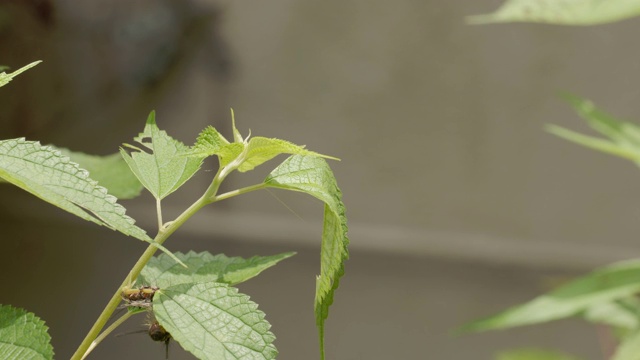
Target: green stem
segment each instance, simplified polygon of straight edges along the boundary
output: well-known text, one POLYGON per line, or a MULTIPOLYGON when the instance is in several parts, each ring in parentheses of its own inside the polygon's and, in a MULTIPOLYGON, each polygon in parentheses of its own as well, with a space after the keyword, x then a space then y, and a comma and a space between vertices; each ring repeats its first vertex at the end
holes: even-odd
POLYGON ((136 313, 126 311, 128 312, 115 321, 103 332, 92 342, 90 346, 84 354, 81 360, 84 360, 95 347, 101 342, 114 330, 123 323, 130 317, 136 313))
POLYGON ((252 191, 263 189, 267 187, 267 185, 263 183, 259 184, 258 184, 238 189, 231 191, 215 196, 212 198, 212 202, 215 202, 227 199, 238 195, 245 194, 252 191))
MULTIPOLYGON (((95 339, 96 339, 119 304, 121 300, 121 292, 123 287, 131 285, 137 278, 141 271, 158 249, 153 245, 149 245, 145 251, 130 271, 128 275, 120 286, 116 291, 70 360, 81 360, 95 339)), ((219 170, 204 195, 195 202, 171 223, 167 226, 161 226, 159 231, 154 241, 161 245, 172 234, 200 209, 213 201, 221 183, 230 171, 226 171, 224 174, 219 170)))

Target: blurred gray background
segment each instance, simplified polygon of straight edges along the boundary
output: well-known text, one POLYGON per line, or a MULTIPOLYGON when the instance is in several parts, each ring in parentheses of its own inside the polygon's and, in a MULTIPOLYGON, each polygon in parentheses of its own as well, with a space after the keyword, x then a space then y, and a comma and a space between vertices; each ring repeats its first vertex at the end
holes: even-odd
MULTIPOLYGON (((612 342, 604 331, 577 320, 500 332, 455 336, 451 332, 464 323, 529 299, 565 279, 599 265, 636 256, 639 211, 638 171, 632 164, 569 144, 542 131, 549 122, 584 131, 586 126, 556 94, 566 90, 586 97, 621 118, 640 118, 636 73, 640 74, 637 43, 638 19, 588 28, 522 24, 483 26, 465 26, 464 16, 493 11, 501 1, 356 0, 352 1, 244 1, 96 0, 82 3, 69 0, 0 1, 0 63, 15 68, 38 59, 45 61, 0 90, 0 138, 23 137, 93 154, 110 154, 142 130, 147 113, 155 108, 159 126, 189 145, 200 130, 210 123, 230 137, 230 107, 234 108, 241 133, 283 138, 343 160, 331 164, 344 194, 350 228, 351 256, 327 324, 328 359, 491 359, 501 350, 526 346, 556 348, 589 359, 604 359, 612 342)), ((143 243, 78 220, 17 189, 5 185, 0 190, 1 251, 0 256, 0 301, 35 312, 48 323, 58 359, 69 358, 107 301, 145 247, 143 243)), ((217 204, 194 217, 166 245, 174 251, 207 251, 235 256, 267 255, 292 250, 299 254, 239 287, 266 311, 282 360, 319 358, 313 313, 314 276, 318 273, 322 204, 303 195, 272 191, 252 194, 217 204)), ((92 354, 91 359, 162 359, 165 349, 142 333, 110 338, 92 354)), ((165 219, 171 219, 198 197, 216 171, 213 161, 181 190, 164 201, 165 219)), ((151 196, 121 202, 140 225, 155 234, 155 207, 151 196)), ((232 176, 224 186, 228 190, 261 181, 277 161, 248 174, 232 176)), ((169 359, 192 359, 173 343, 169 359)), ((141 318, 131 321, 123 332, 143 329, 141 318)))

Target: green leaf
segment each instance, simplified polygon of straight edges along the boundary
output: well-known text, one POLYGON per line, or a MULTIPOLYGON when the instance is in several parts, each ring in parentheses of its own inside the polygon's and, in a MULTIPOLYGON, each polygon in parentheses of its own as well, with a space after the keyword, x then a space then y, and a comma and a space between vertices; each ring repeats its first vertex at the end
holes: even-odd
POLYGON ((273 343, 275 336, 269 331, 270 325, 264 318, 264 313, 257 309, 257 304, 249 300, 247 295, 238 293, 237 289, 221 283, 208 282, 206 283, 186 283, 162 289, 156 292, 153 301, 153 311, 158 321, 184 349, 190 352, 200 359, 214 360, 225 359, 276 359, 277 351, 273 343))
POLYGON ((186 155, 196 157, 206 157, 214 155, 220 155, 223 148, 230 143, 215 129, 211 125, 202 130, 198 137, 196 142, 192 148, 187 151, 186 155))
POLYGON ((321 252, 321 267, 320 274, 316 280, 316 291, 314 307, 320 340, 321 355, 324 359, 324 324, 329 312, 329 308, 333 302, 335 290, 339 287, 339 280, 344 274, 344 263, 348 258, 348 252, 347 221, 341 192, 337 185, 336 180, 328 164, 324 159, 314 156, 293 155, 271 172, 264 182, 267 186, 289 190, 304 192, 319 199, 325 203, 321 252))
POLYGON ((565 95, 565 98, 587 122, 591 128, 592 128, 610 139, 605 139, 584 135, 553 125, 547 126, 548 131, 562 138, 593 149, 628 159, 640 164, 640 127, 630 123, 621 121, 604 112, 599 110, 589 101, 573 95, 565 95))
POLYGON ((640 300, 632 296, 631 297, 610 302, 599 303, 589 307, 584 311, 582 315, 584 319, 590 322, 609 325, 625 331, 637 329, 640 324, 640 300))
POLYGON ((467 18, 468 23, 473 24, 512 22, 527 22, 548 23, 568 25, 589 25, 612 22, 640 15, 640 3, 635 0, 556 0, 550 1, 528 0, 506 0, 498 10, 491 14, 471 16, 467 18))
POLYGON ((290 154, 312 156, 330 158, 338 161, 338 159, 311 151, 304 149, 304 146, 300 146, 284 140, 274 138, 254 137, 249 140, 247 147, 248 147, 245 159, 238 168, 238 171, 243 172, 249 171, 281 154, 290 154))
POLYGON ((8 74, 4 72, 0 72, 0 87, 1 87, 9 83, 13 78, 31 68, 37 65, 43 61, 35 61, 13 72, 8 74))
POLYGON ((59 149, 63 155, 67 156, 74 162, 78 163, 80 167, 89 171, 91 178, 97 181, 99 185, 106 188, 108 192, 119 199, 129 199, 137 197, 140 193, 143 187, 141 183, 132 172, 127 164, 119 153, 103 156, 90 155, 79 152, 73 152, 67 149, 59 149))
POLYGON ((121 154, 133 172, 147 190, 151 192, 159 201, 179 188, 198 171, 202 163, 202 158, 186 157, 182 154, 187 153, 188 147, 168 135, 165 131, 161 131, 156 125, 155 118, 155 112, 151 112, 147 120, 143 133, 139 134, 134 140, 152 152, 148 153, 139 148, 129 145, 124 145, 135 150, 129 155, 124 149, 120 149, 121 154))
POLYGON ((51 338, 48 332, 48 328, 42 320, 32 313, 6 305, 0 305, 0 358, 4 360, 26 360, 53 359, 53 348, 50 342, 51 338))
POLYGON ((171 254, 168 250, 156 243, 147 235, 145 231, 134 224, 134 220, 125 214, 125 208, 118 204, 115 197, 107 193, 106 189, 98 185, 96 181, 90 178, 88 172, 81 168, 58 150, 32 141, 27 141, 23 138, 0 141, 0 177, 9 182, 46 201, 81 218, 112 229, 152 244, 166 253, 171 254))
POLYGON ((611 360, 640 360, 640 331, 631 334, 624 339, 619 345, 616 351, 611 360))
POLYGON ((295 254, 291 252, 265 257, 257 256, 247 259, 236 257, 228 257, 223 254, 213 255, 207 252, 196 253, 190 252, 186 254, 174 253, 188 267, 186 268, 179 266, 167 256, 163 254, 151 259, 143 269, 138 279, 138 283, 142 285, 153 285, 162 288, 186 283, 219 282, 235 285, 256 276, 262 271, 295 254))
POLYGON ((529 302, 512 308, 493 316, 472 322, 462 327, 460 331, 479 331, 506 328, 541 323, 577 315, 597 305, 627 298, 640 291, 640 260, 635 260, 617 263, 597 270, 583 277, 573 281, 547 294, 538 297, 529 302))
POLYGON ((500 353, 496 356, 495 360, 578 360, 578 358, 560 352, 548 350, 536 349, 520 349, 516 350, 512 350, 500 353))

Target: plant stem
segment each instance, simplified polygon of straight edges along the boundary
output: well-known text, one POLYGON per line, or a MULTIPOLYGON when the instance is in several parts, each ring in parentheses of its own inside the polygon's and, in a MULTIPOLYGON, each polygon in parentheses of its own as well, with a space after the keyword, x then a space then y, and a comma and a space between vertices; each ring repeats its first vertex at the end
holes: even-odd
MULTIPOLYGON (((98 336, 121 301, 121 292, 123 287, 128 286, 136 279, 142 270, 157 250, 154 245, 149 245, 145 251, 130 271, 128 275, 112 297, 70 360, 81 360, 93 342, 98 336)), ((160 230, 154 240, 159 244, 163 244, 166 239, 181 226, 200 209, 213 201, 221 183, 224 178, 221 174, 219 170, 204 195, 195 202, 179 216, 168 226, 160 226, 160 230)), ((228 170, 224 176, 228 175, 228 170)))
POLYGON ((157 217, 158 221, 158 228, 161 229, 163 225, 162 216, 161 201, 158 197, 156 200, 157 217))
POLYGON ((249 192, 266 188, 268 186, 264 183, 260 183, 255 185, 249 186, 231 191, 215 196, 212 198, 212 202, 215 202, 227 199, 238 195, 245 194, 249 192))
POLYGON ((84 360, 93 349, 102 341, 114 330, 123 323, 130 317, 136 313, 126 311, 128 312, 115 321, 103 332, 92 342, 90 346, 84 354, 81 360, 84 360))

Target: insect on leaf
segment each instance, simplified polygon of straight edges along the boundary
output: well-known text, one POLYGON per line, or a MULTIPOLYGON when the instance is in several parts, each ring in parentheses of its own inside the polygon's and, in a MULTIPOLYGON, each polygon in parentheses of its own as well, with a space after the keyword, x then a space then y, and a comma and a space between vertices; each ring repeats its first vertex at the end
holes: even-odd
POLYGON ((231 359, 246 359, 265 360, 276 359, 277 351, 273 343, 275 336, 269 331, 270 325, 264 318, 264 313, 257 309, 257 304, 249 300, 249 296, 239 293, 236 289, 225 284, 215 282, 187 283, 160 289, 153 298, 153 311, 158 321, 184 349, 190 352, 200 359, 208 360, 231 359))

